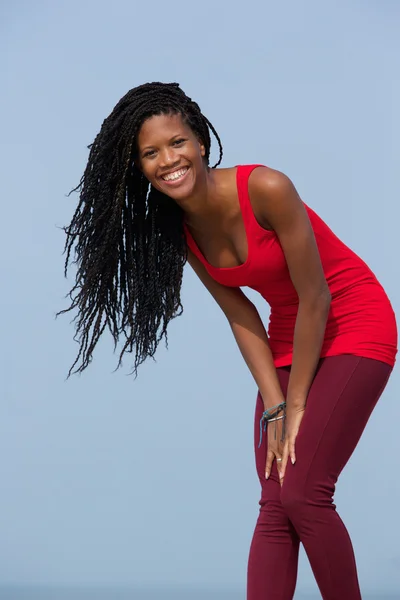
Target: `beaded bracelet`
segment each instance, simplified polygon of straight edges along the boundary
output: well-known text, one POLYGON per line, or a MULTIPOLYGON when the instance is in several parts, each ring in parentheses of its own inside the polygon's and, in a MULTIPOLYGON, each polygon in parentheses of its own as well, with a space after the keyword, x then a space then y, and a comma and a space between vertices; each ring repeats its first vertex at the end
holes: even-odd
POLYGON ((264 432, 266 432, 267 424, 271 422, 275 422, 275 440, 276 438, 276 422, 279 420, 283 420, 283 424, 281 440, 282 442, 284 438, 285 434, 286 401, 279 404, 269 408, 264 411, 260 420, 260 435, 259 448, 260 448, 262 441, 263 421, 264 423, 264 432), (284 414, 280 416, 278 416, 283 410, 284 414))

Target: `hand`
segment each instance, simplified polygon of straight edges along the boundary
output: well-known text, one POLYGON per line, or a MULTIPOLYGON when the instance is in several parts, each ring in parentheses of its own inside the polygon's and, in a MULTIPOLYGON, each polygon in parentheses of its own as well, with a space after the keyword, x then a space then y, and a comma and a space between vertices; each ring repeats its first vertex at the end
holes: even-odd
POLYGON ((267 433, 268 442, 265 474, 266 480, 270 476, 273 462, 275 459, 277 462, 277 467, 279 478, 280 476, 280 472, 283 461, 283 456, 284 442, 282 441, 283 421, 279 419, 279 421, 268 423, 267 429, 268 435, 267 433))
POLYGON ((294 465, 296 461, 295 443, 300 427, 301 422, 304 416, 305 406, 300 407, 302 408, 295 408, 287 409, 286 418, 286 425, 285 438, 283 446, 282 459, 281 466, 279 472, 281 486, 283 484, 287 463, 289 458, 294 465))

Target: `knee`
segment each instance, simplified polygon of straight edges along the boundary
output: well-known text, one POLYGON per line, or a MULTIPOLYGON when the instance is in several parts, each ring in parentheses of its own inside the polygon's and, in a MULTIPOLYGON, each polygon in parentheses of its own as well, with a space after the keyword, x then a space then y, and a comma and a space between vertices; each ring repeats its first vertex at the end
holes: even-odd
POLYGON ((277 501, 269 501, 261 506, 256 526, 256 532, 257 536, 270 540, 279 539, 286 536, 290 533, 291 529, 290 521, 279 500, 277 501))
POLYGON ((283 509, 291 521, 295 521, 307 516, 308 513, 312 513, 317 509, 330 509, 335 508, 333 501, 333 491, 330 486, 322 486, 318 487, 302 485, 300 486, 292 486, 283 484, 280 498, 283 509))
POLYGON ((308 501, 305 493, 299 488, 295 488, 284 484, 282 487, 280 499, 283 508, 288 517, 292 520, 292 517, 299 514, 302 509, 307 505, 308 501))

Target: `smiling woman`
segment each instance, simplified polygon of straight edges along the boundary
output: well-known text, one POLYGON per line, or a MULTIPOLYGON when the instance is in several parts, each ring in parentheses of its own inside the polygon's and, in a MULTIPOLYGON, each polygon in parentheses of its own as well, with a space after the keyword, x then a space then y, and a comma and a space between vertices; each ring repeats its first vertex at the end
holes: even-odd
POLYGON ((318 215, 300 199, 292 182, 282 173, 258 164, 216 169, 223 156, 218 134, 197 105, 175 84, 151 83, 134 88, 118 102, 91 146, 88 163, 78 188, 80 201, 66 233, 66 272, 73 253, 78 267, 69 310, 77 310, 76 336, 80 343, 79 353, 69 373, 87 368, 101 334, 108 327, 116 344, 123 338, 120 360, 126 352, 134 354, 133 371, 149 356, 153 356, 172 319, 182 312, 180 295, 184 265, 187 260, 221 308, 258 388, 255 424, 255 459, 261 487, 260 511, 251 546, 248 569, 248 600, 292 600, 295 591, 299 544, 304 545, 323 598, 331 600, 361 600, 352 544, 333 503, 334 486, 358 441, 393 369, 397 348, 396 320, 388 297, 370 268, 331 231, 318 215), (267 333, 255 307, 240 289, 246 285, 258 291, 272 309, 267 333), (217 166, 209 168, 211 131, 218 141, 220 154, 217 166))
POLYGON ((201 181, 201 176, 207 166, 204 160, 206 149, 204 143, 196 136, 192 130, 183 120, 181 115, 175 114, 155 115, 146 120, 141 127, 138 137, 138 166, 149 181, 154 182, 154 187, 162 193, 166 194, 175 200, 189 198, 195 193, 195 185, 201 181))
MULTIPOLYGON (((71 292, 72 304, 64 312, 77 309, 76 338, 80 343, 79 353, 69 372, 83 371, 91 362, 94 349, 105 328, 109 329, 116 343, 123 338, 119 365, 125 352, 134 353, 133 372, 148 357, 154 355, 161 339, 166 336, 168 323, 182 311, 180 296, 183 268, 187 258, 187 249, 183 226, 183 210, 166 192, 177 186, 162 179, 172 167, 177 168, 176 156, 190 145, 190 163, 193 169, 201 163, 205 173, 208 166, 211 143, 209 129, 213 132, 220 146, 219 164, 222 158, 222 148, 217 134, 210 122, 203 116, 197 104, 184 94, 177 84, 151 83, 134 88, 119 101, 91 145, 88 163, 79 186, 72 191, 79 191, 80 201, 70 224, 66 229, 66 273, 73 250, 78 267, 75 284, 71 292), (160 118, 167 129, 154 127, 160 118)), ((182 196, 177 188, 175 194, 182 196)))

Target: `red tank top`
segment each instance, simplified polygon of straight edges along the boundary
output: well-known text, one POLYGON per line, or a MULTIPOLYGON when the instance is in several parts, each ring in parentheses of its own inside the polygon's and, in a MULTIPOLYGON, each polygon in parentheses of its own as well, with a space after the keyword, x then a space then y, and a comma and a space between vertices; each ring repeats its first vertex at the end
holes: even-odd
MULTIPOLYGON (((384 290, 368 266, 334 234, 319 216, 305 204, 318 247, 324 272, 332 297, 322 350, 321 357, 350 354, 379 360, 394 366, 397 350, 397 332, 395 316, 389 300, 384 290)), ((261 227, 254 216, 248 192, 248 181, 250 174, 259 165, 237 166, 237 182, 238 194, 248 245, 248 257, 244 264, 230 268, 215 268, 207 262, 187 228, 185 229, 188 246, 204 265, 210 275, 222 285, 234 287, 249 287, 259 292, 271 307, 268 336, 276 367, 291 365, 292 359, 294 331, 298 307, 298 296, 291 280, 283 251, 276 233, 261 227)))

